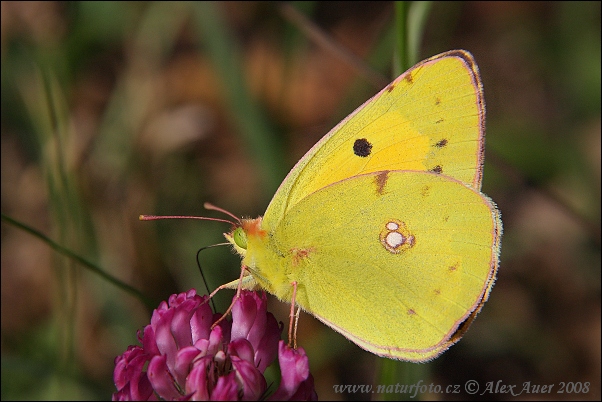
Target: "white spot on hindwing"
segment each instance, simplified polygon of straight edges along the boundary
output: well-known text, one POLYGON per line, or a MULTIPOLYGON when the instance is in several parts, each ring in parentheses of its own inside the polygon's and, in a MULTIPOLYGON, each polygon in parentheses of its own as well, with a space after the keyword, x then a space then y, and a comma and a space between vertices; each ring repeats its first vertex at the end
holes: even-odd
POLYGON ((388 219, 384 225, 384 227, 380 234, 380 241, 386 250, 394 254, 398 254, 413 247, 415 243, 415 238, 409 231, 404 222, 396 219, 388 219))
POLYGON ((398 232, 392 231, 387 234, 385 238, 385 241, 389 247, 394 248, 394 249, 398 247, 403 244, 404 240, 405 240, 402 234, 398 232))

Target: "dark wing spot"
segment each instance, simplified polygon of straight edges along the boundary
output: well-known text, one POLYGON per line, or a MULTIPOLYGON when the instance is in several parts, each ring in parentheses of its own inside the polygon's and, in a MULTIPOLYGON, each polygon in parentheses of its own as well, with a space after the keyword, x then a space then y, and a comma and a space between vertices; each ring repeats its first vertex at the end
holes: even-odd
POLYGON ((445 120, 441 118, 434 123, 439 124, 443 122, 445 120))
POLYGON ((445 139, 446 138, 442 139, 434 145, 437 146, 435 147, 441 148, 445 147, 447 145, 448 141, 449 140, 445 139))
POLYGON ((356 139, 353 146, 353 150, 355 155, 362 157, 366 157, 370 155, 372 149, 372 145, 367 139, 363 138, 361 139, 356 139))
POLYGON ((434 167, 429 171, 439 174, 441 174, 443 170, 441 166, 440 165, 438 165, 434 167))
POLYGON ((395 86, 392 82, 387 88, 387 92, 390 92, 388 93, 392 92, 395 87, 395 86))
POLYGON ((441 99, 438 97, 436 97, 435 101, 435 105, 439 105, 441 103, 441 99))
POLYGON ((425 186, 421 189, 421 193, 422 197, 425 197, 429 196, 430 191, 430 187, 429 186, 425 186))
POLYGON ((452 272, 456 271, 458 269, 458 265, 460 264, 456 263, 455 264, 449 267, 449 271, 452 272))
POLYGON ((405 81, 407 81, 407 83, 412 84, 413 82, 413 77, 411 72, 408 72, 404 78, 405 81))
POLYGON ((384 193, 384 189, 386 185, 388 178, 389 171, 381 171, 375 178, 375 183, 377 188, 376 190, 379 195, 381 195, 384 193))

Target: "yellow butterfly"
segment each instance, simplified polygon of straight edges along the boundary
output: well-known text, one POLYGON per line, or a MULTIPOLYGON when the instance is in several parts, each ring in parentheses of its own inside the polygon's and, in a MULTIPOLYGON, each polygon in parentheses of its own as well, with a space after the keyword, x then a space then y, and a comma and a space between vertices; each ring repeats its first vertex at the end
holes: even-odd
POLYGON ((242 257, 243 272, 240 279, 223 286, 265 290, 284 301, 295 304, 365 349, 380 356, 417 362, 433 359, 460 339, 487 299, 495 280, 499 259, 502 222, 495 204, 480 192, 484 154, 485 109, 481 82, 473 56, 462 49, 443 53, 421 62, 404 73, 342 121, 315 145, 294 167, 278 189, 262 218, 241 221, 241 225, 225 236, 242 257))

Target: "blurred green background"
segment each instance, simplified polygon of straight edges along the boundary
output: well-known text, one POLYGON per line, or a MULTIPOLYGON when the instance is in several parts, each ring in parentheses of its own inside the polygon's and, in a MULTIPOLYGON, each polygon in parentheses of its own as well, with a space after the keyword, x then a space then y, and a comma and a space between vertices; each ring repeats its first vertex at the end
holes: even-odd
MULTIPOLYGON (((279 183, 298 159, 335 124, 393 78, 395 7, 389 2, 296 2, 296 14, 281 3, 1 2, 1 174, 2 212, 41 232, 158 301, 193 287, 205 294, 194 256, 200 247, 221 242, 228 225, 197 221, 138 222, 139 214, 220 215, 202 209, 207 200, 240 216, 261 216, 279 183)), ((486 383, 555 385, 551 394, 521 394, 517 399, 600 399, 601 354, 600 263, 601 81, 600 2, 449 2, 429 4, 423 32, 418 32, 418 60, 458 47, 472 52, 481 70, 487 108, 487 142, 483 190, 499 205, 504 223, 500 272, 488 303, 463 339, 435 361, 422 365, 396 364, 389 383, 461 384, 458 394, 421 394, 416 399, 516 399, 507 394, 467 395, 462 386, 468 379, 486 383), (562 383, 589 383, 589 393, 556 393, 562 383)), ((1 261, 2 399, 107 399, 114 390, 112 381, 113 359, 136 341, 136 330, 148 324, 151 311, 139 300, 49 248, 47 244, 3 221, 1 261)), ((392 365, 364 351, 304 313, 300 320, 299 344, 306 349, 320 399, 379 399, 386 395, 334 393, 333 384, 382 384, 392 365)), ((226 248, 214 248, 200 254, 211 288, 238 277, 240 260, 226 248)), ((288 307, 270 297, 271 309, 286 324, 288 307)), ((218 309, 223 312, 233 296, 230 290, 217 295, 218 309)))

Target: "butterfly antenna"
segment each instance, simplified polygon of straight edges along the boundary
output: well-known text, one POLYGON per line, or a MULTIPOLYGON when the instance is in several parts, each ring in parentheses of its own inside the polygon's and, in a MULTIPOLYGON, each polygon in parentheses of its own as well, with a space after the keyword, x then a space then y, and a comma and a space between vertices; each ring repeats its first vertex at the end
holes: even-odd
POLYGON ((217 218, 204 217, 194 216, 167 216, 145 215, 139 215, 139 220, 144 221, 154 220, 169 219, 188 219, 205 220, 210 221, 223 222, 231 224, 232 226, 236 226, 240 224, 240 220, 236 217, 238 224, 229 220, 217 218))
MULTIPOLYGON (((228 245, 231 243, 224 243, 214 244, 200 248, 197 252, 196 257, 197 266, 199 269, 200 274, 205 287, 207 292, 207 294, 211 294, 211 290, 210 289, 202 268, 200 261, 200 252, 213 247, 228 245)), ((217 311, 213 298, 211 298, 212 307, 214 312, 217 311)))
POLYGON ((236 220, 239 224, 241 224, 241 220, 236 216, 230 212, 226 210, 216 206, 208 202, 204 202, 204 208, 208 210, 212 210, 220 212, 229 216, 236 220))

